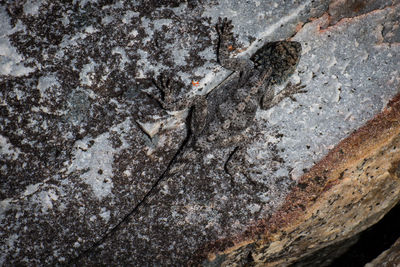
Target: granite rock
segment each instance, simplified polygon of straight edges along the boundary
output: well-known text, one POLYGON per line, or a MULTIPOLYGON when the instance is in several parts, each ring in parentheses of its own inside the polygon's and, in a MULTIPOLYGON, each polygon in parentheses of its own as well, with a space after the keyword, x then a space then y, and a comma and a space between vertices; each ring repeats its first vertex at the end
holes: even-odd
POLYGON ((279 265, 307 262, 324 249, 327 255, 331 248, 378 221, 399 199, 399 136, 400 2, 394 1, 212 1, 75 1, 66 3, 21 0, 3 2, 0 7, 0 263, 5 266, 24 265, 98 264, 163 265, 196 264, 208 266, 279 265), (231 18, 238 41, 234 57, 248 57, 266 42, 285 39, 295 40, 302 44, 303 52, 296 72, 291 79, 292 83, 302 82, 308 92, 266 111, 259 111, 249 134, 252 140, 247 148, 245 160, 250 162, 250 183, 246 177, 235 177, 235 188, 231 186, 221 165, 227 154, 223 149, 214 151, 205 159, 188 166, 187 173, 168 178, 152 200, 141 204, 144 197, 153 187, 186 136, 186 111, 167 112, 144 92, 152 88, 146 80, 164 71, 172 73, 183 82, 179 97, 190 97, 194 94, 206 94, 231 75, 217 64, 215 56, 217 37, 214 26, 219 16, 231 18), (135 207, 139 207, 128 219, 121 222, 135 207))

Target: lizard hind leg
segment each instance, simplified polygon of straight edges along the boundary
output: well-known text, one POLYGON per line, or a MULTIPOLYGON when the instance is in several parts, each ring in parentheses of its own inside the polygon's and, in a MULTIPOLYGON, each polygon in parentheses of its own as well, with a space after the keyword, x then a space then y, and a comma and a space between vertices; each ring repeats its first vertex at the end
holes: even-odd
POLYGON ((194 104, 191 116, 190 125, 191 130, 194 135, 199 135, 205 127, 206 126, 207 114, 208 109, 207 108, 207 101, 205 97, 203 96, 197 96, 195 102, 194 100, 194 104))
POLYGON ((191 111, 190 123, 189 127, 190 129, 190 133, 192 137, 192 141, 194 142, 193 146, 196 151, 201 151, 207 146, 207 142, 206 138, 202 138, 202 133, 205 128, 207 124, 207 120, 208 108, 207 101, 205 96, 196 96, 194 103, 195 103, 191 111))
POLYGON ((251 173, 250 168, 253 166, 246 159, 246 146, 238 146, 231 152, 229 156, 224 165, 224 170, 230 177, 231 181, 231 186, 234 187, 235 183, 235 179, 239 179, 237 177, 241 175, 245 178, 245 181, 253 186, 257 186, 258 183, 251 177, 251 173))

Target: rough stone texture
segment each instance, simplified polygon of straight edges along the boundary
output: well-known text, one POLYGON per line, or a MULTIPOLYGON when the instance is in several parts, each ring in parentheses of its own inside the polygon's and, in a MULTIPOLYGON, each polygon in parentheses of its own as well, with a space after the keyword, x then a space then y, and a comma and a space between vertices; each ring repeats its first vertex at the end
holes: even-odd
MULTIPOLYGON (((256 249, 252 250, 252 255, 255 262, 268 261, 267 266, 282 265, 301 261, 301 259, 329 245, 346 239, 376 223, 389 210, 399 201, 400 182, 398 169, 400 160, 399 148, 400 136, 399 114, 400 103, 398 97, 396 102, 381 114, 343 141, 308 173, 300 179, 298 187, 289 194, 284 205, 268 220, 262 223, 252 231, 251 236, 257 233, 266 235, 256 242, 256 249)), ((239 248, 236 253, 230 252, 226 263, 235 262, 242 253, 247 254, 244 248, 239 248)), ((316 258, 315 264, 322 259, 316 258)))
POLYGON ((0 264, 8 266, 19 264, 34 265, 119 263, 136 264, 184 264, 190 261, 208 266, 255 264, 283 265, 292 262, 312 262, 313 253, 329 254, 329 246, 354 235, 378 220, 399 200, 399 105, 398 98, 400 59, 399 1, 204 1, 85 1, 62 4, 52 1, 19 1, 3 2, 0 7, 0 264), (185 137, 187 111, 168 113, 142 91, 153 89, 144 81, 167 69, 185 83, 178 95, 185 97, 210 91, 228 76, 229 72, 220 68, 215 59, 216 34, 213 27, 219 16, 232 19, 238 39, 235 56, 249 56, 267 41, 291 38, 303 45, 303 55, 292 81, 305 83, 308 93, 297 97, 297 101, 286 100, 271 110, 258 112, 256 122, 249 133, 253 141, 248 146, 245 160, 251 163, 250 179, 238 175, 233 188, 222 167, 227 155, 223 149, 210 153, 208 158, 195 160, 186 172, 167 179, 153 196, 115 230, 110 232, 143 198, 161 174, 185 137), (192 81, 199 81, 199 86, 191 86, 192 81))
POLYGON ((376 267, 380 266, 384 267, 395 266, 399 266, 400 264, 400 239, 398 239, 389 249, 385 251, 381 254, 375 259, 371 262, 365 265, 365 267, 376 267))

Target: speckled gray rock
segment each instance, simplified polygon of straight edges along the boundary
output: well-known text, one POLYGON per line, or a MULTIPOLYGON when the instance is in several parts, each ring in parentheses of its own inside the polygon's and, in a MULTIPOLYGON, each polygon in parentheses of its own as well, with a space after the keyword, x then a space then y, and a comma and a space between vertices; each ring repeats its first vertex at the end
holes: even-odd
MULTIPOLYGON (((278 264, 293 249, 293 261, 340 239, 341 235, 329 241, 309 238, 314 247, 309 252, 294 234, 269 245, 269 250, 261 244, 273 239, 259 233, 268 231, 263 222, 275 216, 278 207, 299 206, 293 198, 288 197, 299 182, 300 189, 309 170, 343 139, 382 111, 399 91, 399 1, 365 1, 357 5, 350 1, 241 1, 135 1, 131 2, 85 1, 69 4, 60 4, 53 1, 21 1, 0 4, 0 262, 5 266, 20 264, 33 265, 123 263, 136 265, 201 263, 214 265, 274 262, 278 264), (163 172, 185 137, 187 112, 166 112, 143 91, 151 89, 144 80, 166 70, 179 76, 189 90, 178 92, 182 97, 208 93, 230 74, 218 66, 215 57, 216 33, 214 27, 218 17, 232 18, 238 40, 236 57, 248 57, 266 42, 290 38, 303 44, 303 54, 292 81, 305 83, 308 93, 296 97, 297 101, 286 100, 273 109, 258 112, 256 122, 249 133, 253 141, 248 145, 245 160, 250 162, 251 183, 244 177, 236 177, 234 189, 227 178, 222 165, 228 153, 221 149, 187 167, 187 172, 167 179, 152 200, 143 204, 122 224, 115 228, 128 213, 141 202, 163 172), (253 225, 261 225, 256 232, 252 230, 253 225)), ((397 199, 393 198, 359 220, 382 216, 397 199)), ((375 220, 364 223, 360 229, 348 228, 347 238, 375 220)), ((318 176, 321 189, 330 183, 328 178, 318 176)), ((300 204, 306 210, 312 204, 305 202, 300 204)), ((361 191, 373 190, 359 185, 361 191)), ((324 229, 331 227, 328 220, 324 229)))

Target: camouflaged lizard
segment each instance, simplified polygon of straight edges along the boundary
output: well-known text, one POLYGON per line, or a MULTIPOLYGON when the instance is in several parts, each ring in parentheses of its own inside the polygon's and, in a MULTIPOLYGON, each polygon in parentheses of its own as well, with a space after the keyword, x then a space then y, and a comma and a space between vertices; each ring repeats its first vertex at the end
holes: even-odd
POLYGON ((160 94, 151 94, 161 105, 165 110, 179 110, 192 106, 188 137, 177 153, 160 179, 161 180, 167 173, 172 174, 184 168, 186 163, 193 160, 202 152, 229 146, 234 147, 224 166, 225 171, 231 175, 244 170, 246 166, 233 166, 230 161, 233 155, 241 152, 247 140, 245 132, 253 122, 258 108, 269 109, 287 97, 293 98, 294 94, 306 92, 301 89, 305 86, 289 84, 275 96, 272 86, 283 82, 293 73, 298 63, 301 52, 301 44, 293 41, 286 41, 268 42, 258 50, 250 59, 236 58, 229 57, 234 41, 231 21, 219 18, 216 28, 219 38, 217 52, 217 61, 225 68, 236 72, 232 79, 227 83, 213 90, 207 96, 197 96, 191 99, 176 100, 173 96, 174 91, 179 90, 178 83, 173 83, 164 73, 152 82, 158 90, 160 94))
POLYGON ((233 26, 226 18, 217 22, 216 29, 219 36, 217 52, 217 60, 223 67, 235 72, 227 82, 216 88, 205 96, 197 96, 191 99, 178 100, 174 99, 173 94, 183 82, 172 82, 165 73, 152 82, 160 93, 149 93, 151 97, 155 98, 165 110, 178 110, 191 107, 190 117, 187 137, 163 173, 139 203, 117 224, 104 236, 71 262, 74 262, 99 245, 112 233, 118 230, 121 224, 125 222, 146 202, 157 196, 157 190, 161 185, 164 179, 171 176, 180 171, 184 171, 187 164, 194 163, 208 153, 223 148, 230 147, 231 151, 224 164, 224 169, 231 177, 231 183, 234 187, 232 176, 239 172, 244 172, 247 166, 230 164, 234 154, 238 154, 248 141, 246 137, 246 131, 253 122, 258 108, 269 109, 287 97, 293 98, 294 94, 303 93, 303 86, 289 84, 275 96, 272 86, 280 83, 287 79, 294 71, 298 63, 301 52, 301 43, 290 41, 280 41, 267 43, 263 46, 249 59, 230 58, 229 55, 234 41, 232 32, 233 26))

